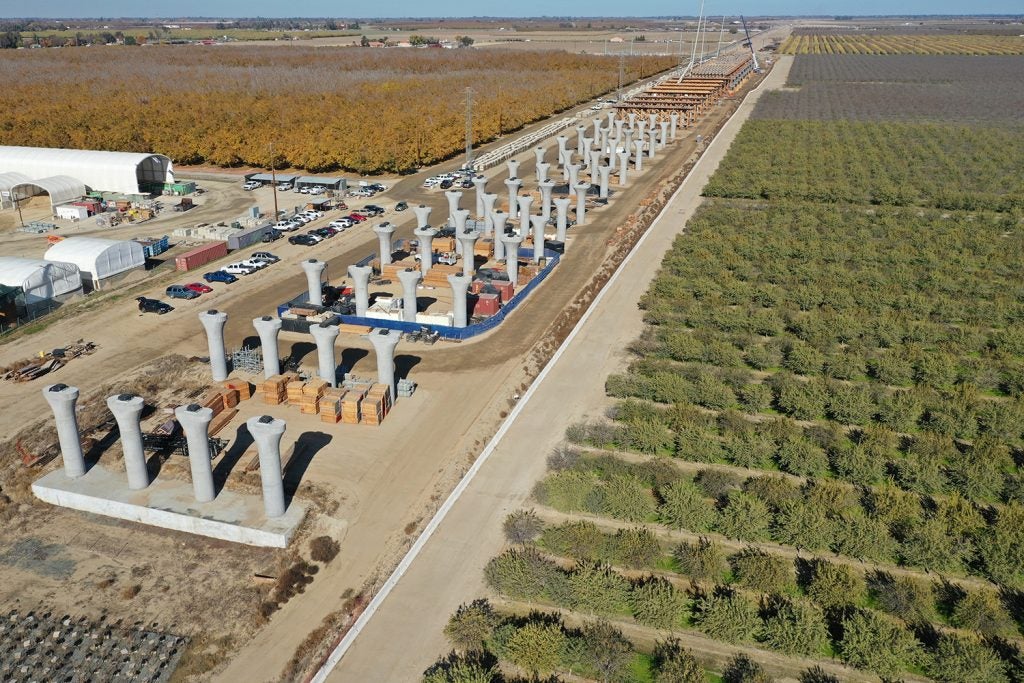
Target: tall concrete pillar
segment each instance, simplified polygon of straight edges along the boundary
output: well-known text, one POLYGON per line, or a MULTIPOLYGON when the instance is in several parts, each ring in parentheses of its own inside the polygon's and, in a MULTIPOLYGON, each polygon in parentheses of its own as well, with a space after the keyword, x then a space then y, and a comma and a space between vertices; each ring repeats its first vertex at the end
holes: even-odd
POLYGON ((518 189, 523 183, 517 178, 509 178, 504 181, 508 191, 508 200, 509 206, 508 213, 510 217, 515 218, 517 214, 517 205, 516 198, 518 191, 518 189))
POLYGON ((413 207, 413 211, 417 219, 417 228, 424 228, 429 227, 429 217, 432 209, 428 206, 422 204, 416 207, 413 207))
POLYGON ((494 209, 498 195, 493 193, 487 193, 483 196, 484 206, 484 235, 491 235, 494 231, 494 226, 493 215, 494 209))
POLYGON ((592 182, 596 182, 602 152, 593 149, 590 154, 590 161, 589 172, 592 182))
POLYGON ((658 118, 656 114, 649 114, 647 120, 648 124, 648 128, 653 131, 657 125, 657 120, 658 118))
POLYGON ((621 186, 625 186, 627 182, 628 161, 630 156, 628 149, 618 152, 619 163, 620 162, 618 173, 618 184, 621 186))
POLYGON ((506 164, 509 178, 518 178, 518 169, 521 163, 515 159, 507 159, 506 164))
POLYGON ((352 278, 354 290, 356 306, 356 315, 360 317, 365 316, 368 306, 368 290, 369 280, 372 273, 372 268, 368 266, 358 266, 352 265, 348 267, 348 274, 352 278))
POLYGON ((413 233, 417 237, 420 259, 420 268, 421 272, 424 276, 430 271, 432 264, 432 240, 437 232, 432 228, 426 227, 424 228, 416 228, 413 233))
POLYGON ((611 171, 611 167, 607 166, 602 166, 598 168, 599 174, 599 189, 600 187, 599 197, 607 200, 609 191, 609 179, 611 171))
POLYGON ((625 123, 625 119, 618 119, 614 121, 616 134, 615 132, 616 138, 622 138, 623 128, 625 123))
POLYGON ((533 260, 536 264, 544 257, 544 233, 546 221, 543 216, 531 216, 532 233, 533 241, 533 260))
POLYGON ((557 162, 560 167, 565 165, 564 157, 567 150, 568 137, 564 135, 559 135, 556 139, 558 147, 557 162))
POLYGON ((395 226, 389 223, 385 223, 374 226, 373 230, 377 235, 379 243, 379 258, 382 266, 392 263, 393 241, 392 237, 395 231, 395 226))
POLYGON ((461 244, 463 268, 463 274, 467 276, 472 277, 475 271, 475 244, 480 236, 480 232, 475 230, 469 230, 457 234, 457 240, 461 244))
POLYGON ((452 274, 447 276, 452 291, 453 303, 453 326, 457 328, 462 328, 466 327, 468 323, 467 306, 467 294, 472 279, 471 275, 461 274, 452 274))
POLYGON ((658 147, 656 130, 652 129, 649 133, 648 153, 648 157, 652 160, 655 156, 655 152, 658 147))
POLYGON ((544 163, 544 159, 546 150, 543 146, 538 146, 533 149, 535 156, 535 165, 540 165, 538 164, 544 163))
POLYGON ((673 141, 677 139, 677 129, 679 118, 679 113, 672 113, 670 116, 670 137, 673 141))
POLYGON ((542 183, 547 181, 550 168, 550 164, 545 162, 541 162, 536 165, 536 177, 538 183, 542 183))
POLYGON ((85 464, 75 409, 79 393, 77 388, 58 383, 46 386, 42 393, 54 414, 58 439, 61 451, 64 473, 68 478, 76 478, 85 474, 85 464))
POLYGON ((629 113, 628 116, 629 124, 629 128, 631 129, 635 128, 637 119, 637 113, 629 113))
POLYGON ((554 186, 554 182, 550 181, 543 181, 539 186, 541 197, 541 214, 545 221, 549 220, 551 207, 552 193, 554 186))
POLYGON ((642 139, 634 142, 635 150, 635 169, 638 173, 642 171, 643 152, 644 144, 642 139))
POLYGON ((212 471, 208 429, 213 417, 213 410, 194 403, 175 408, 175 417, 184 431, 186 438, 191 476, 196 502, 203 503, 212 501, 216 495, 212 471))
POLYGON ((581 226, 585 224, 585 210, 587 193, 591 186, 589 183, 581 182, 574 186, 576 197, 576 222, 577 226, 581 226))
POLYGON ((610 129, 614 127, 616 120, 615 116, 616 116, 615 110, 612 109, 606 112, 607 120, 607 128, 610 129))
POLYGON ((281 319, 268 316, 253 319, 253 325, 260 338, 263 361, 264 378, 269 378, 279 373, 280 369, 278 338, 282 325, 281 319))
POLYGON ((328 263, 311 258, 300 263, 307 276, 308 302, 316 306, 323 306, 322 285, 322 274, 328 263))
POLYGON ((398 272, 398 276, 403 288, 403 321, 416 323, 417 311, 417 286, 421 278, 421 272, 411 268, 407 268, 398 272))
POLYGON ((602 129, 601 132, 599 148, 601 155, 608 155, 608 146, 610 137, 609 134, 609 129, 602 129))
POLYGON ((266 518, 274 518, 282 516, 285 512, 285 501, 280 448, 280 443, 286 428, 286 421, 267 415, 250 417, 245 423, 258 449, 263 500, 266 518))
POLYGON ((518 286, 518 249, 523 240, 523 236, 514 234, 506 234, 502 235, 506 258, 506 271, 513 286, 518 286))
POLYGON ((146 403, 142 397, 129 394, 118 394, 107 398, 107 404, 117 423, 122 447, 124 463, 129 489, 136 490, 145 489, 150 483, 143 445, 143 439, 140 424, 140 417, 146 403))
POLYGON ((484 202, 483 197, 486 192, 486 178, 482 175, 477 175, 472 181, 475 188, 476 216, 479 217, 484 217, 484 202))
POLYGON ((578 156, 583 157, 584 153, 584 141, 586 133, 586 128, 583 124, 576 126, 577 138, 577 147, 576 152, 578 156))
POLYGON ((568 182, 570 175, 569 167, 573 164, 573 152, 570 150, 566 150, 563 156, 562 171, 563 181, 568 182))
POLYGON ((588 136, 583 138, 582 150, 580 153, 582 164, 589 170, 592 148, 594 140, 588 136))
POLYGON ((213 309, 199 314, 199 318, 206 332, 213 380, 219 382, 227 379, 228 371, 223 333, 223 329, 227 319, 227 314, 213 309))
POLYGON ((494 259, 499 261, 504 259, 504 244, 501 240, 501 237, 505 232, 507 225, 507 213, 503 211, 494 211, 492 214, 494 226, 494 259))
POLYGON ((668 142, 669 129, 669 125, 670 125, 668 121, 661 121, 660 124, 661 135, 660 133, 659 147, 663 149, 665 148, 668 142))
POLYGON ((600 135, 601 127, 601 117, 596 117, 592 119, 593 133, 593 138, 595 141, 599 139, 600 135))
POLYGON ((337 386, 337 368, 335 352, 335 342, 339 334, 339 327, 325 322, 310 326, 310 332, 314 338, 317 347, 318 357, 318 375, 321 380, 329 382, 333 388, 337 386))
POLYGON ((528 234, 530 222, 530 210, 532 203, 533 197, 528 195, 518 197, 517 201, 518 205, 518 213, 520 221, 520 234, 524 235, 528 234))
POLYGON ((462 191, 449 190, 444 193, 448 201, 449 208, 448 227, 454 227, 454 213, 460 208, 459 205, 462 195, 462 191))
POLYGON ((630 131, 625 134, 624 140, 623 149, 631 154, 634 147, 633 142, 633 135, 630 131))
POLYGON ((579 181, 579 176, 580 166, 577 164, 572 164, 567 167, 569 172, 569 178, 568 180, 570 188, 576 185, 579 181))
POLYGON ((464 209, 459 209, 454 213, 456 244, 456 253, 462 255, 462 243, 456 238, 465 231, 467 222, 470 212, 464 209))
POLYGON ((569 197, 558 197, 553 200, 556 208, 556 239, 564 243, 566 235, 568 216, 568 210, 571 200, 569 197))
POLYGON ((638 120, 635 132, 635 136, 639 139, 644 139, 646 132, 646 120, 638 120))
POLYGON ((370 333, 369 338, 375 349, 377 360, 378 382, 384 384, 390 388, 392 400, 396 399, 395 367, 394 362, 395 349, 401 337, 401 332, 397 330, 391 330, 383 328, 374 328, 370 333))

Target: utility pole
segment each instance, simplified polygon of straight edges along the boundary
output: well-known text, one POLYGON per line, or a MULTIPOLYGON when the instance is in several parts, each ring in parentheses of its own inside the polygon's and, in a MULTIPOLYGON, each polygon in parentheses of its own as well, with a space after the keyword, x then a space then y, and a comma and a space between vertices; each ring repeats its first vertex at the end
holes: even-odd
POLYGON ((465 163, 464 167, 468 169, 472 167, 472 146, 473 142, 472 119, 472 96, 473 92, 470 87, 465 87, 466 100, 465 141, 465 163))
POLYGON ((274 154, 273 142, 271 142, 269 146, 270 158, 270 167, 272 178, 273 191, 274 209, 274 215, 273 220, 275 224, 279 221, 279 217, 276 176, 276 160, 274 154))

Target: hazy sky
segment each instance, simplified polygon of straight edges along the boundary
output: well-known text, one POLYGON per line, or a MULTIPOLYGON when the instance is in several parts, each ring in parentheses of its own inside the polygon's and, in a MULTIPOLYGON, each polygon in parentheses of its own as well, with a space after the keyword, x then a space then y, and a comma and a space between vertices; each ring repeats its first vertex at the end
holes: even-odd
MULTIPOLYGON (((394 0, 376 3, 342 3, 335 0, 303 0, 297 3, 278 0, 181 0, 167 3, 142 3, 137 0, 99 0, 92 2, 77 0, 51 0, 35 3, 0 0, 0 17, 128 17, 151 16, 202 17, 327 17, 376 16, 380 17, 501 16, 551 16, 558 12, 576 11, 574 16, 660 16, 697 15, 699 1, 680 2, 676 0, 641 0, 630 2, 619 0, 592 0, 554 4, 548 0, 519 0, 515 2, 468 2, 464 0, 394 0)), ((735 0, 706 0, 706 11, 712 15, 823 15, 846 14, 860 15, 911 14, 1021 14, 1024 6, 1020 0, 984 0, 978 3, 953 2, 949 0, 907 0, 897 3, 886 0, 735 0)))

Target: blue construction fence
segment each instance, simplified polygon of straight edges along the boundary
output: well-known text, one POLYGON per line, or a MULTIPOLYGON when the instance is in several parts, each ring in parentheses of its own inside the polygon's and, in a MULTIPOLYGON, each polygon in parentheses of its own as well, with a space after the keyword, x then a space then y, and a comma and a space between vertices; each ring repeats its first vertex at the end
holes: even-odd
MULTIPOLYGON (((524 287, 516 292, 511 299, 500 308, 497 314, 489 317, 478 323, 471 324, 464 328, 438 325, 426 325, 418 323, 378 318, 373 318, 350 315, 342 315, 336 316, 341 323, 399 330, 403 332, 416 332, 426 327, 439 334, 443 339, 464 340, 477 336, 497 327, 509 315, 529 296, 531 292, 545 280, 559 262, 562 255, 554 251, 544 249, 545 267, 524 287)), ((279 315, 293 305, 304 302, 305 292, 278 307, 279 315)), ((518 258, 533 259, 532 248, 519 248, 518 258)), ((295 321, 301 324, 285 327, 297 331, 308 331, 309 324, 302 321, 295 321)), ((372 256, 364 260, 367 264, 373 260, 372 256)))

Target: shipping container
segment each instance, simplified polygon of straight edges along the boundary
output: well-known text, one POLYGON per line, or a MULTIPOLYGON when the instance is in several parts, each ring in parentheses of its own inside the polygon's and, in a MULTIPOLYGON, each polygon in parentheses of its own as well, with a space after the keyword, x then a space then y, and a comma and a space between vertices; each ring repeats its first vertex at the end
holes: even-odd
POLYGON ((227 246, 227 242, 219 241, 198 247, 175 258, 176 270, 181 271, 186 271, 194 269, 227 255, 228 251, 227 246))
POLYGON ((482 293, 477 295, 475 305, 472 310, 472 314, 475 315, 490 317, 498 313, 500 306, 498 295, 482 293))
POLYGON ((232 251, 245 248, 261 242, 264 234, 272 228, 270 222, 265 222, 256 227, 247 229, 239 230, 239 232, 228 237, 227 244, 228 249, 232 251))

